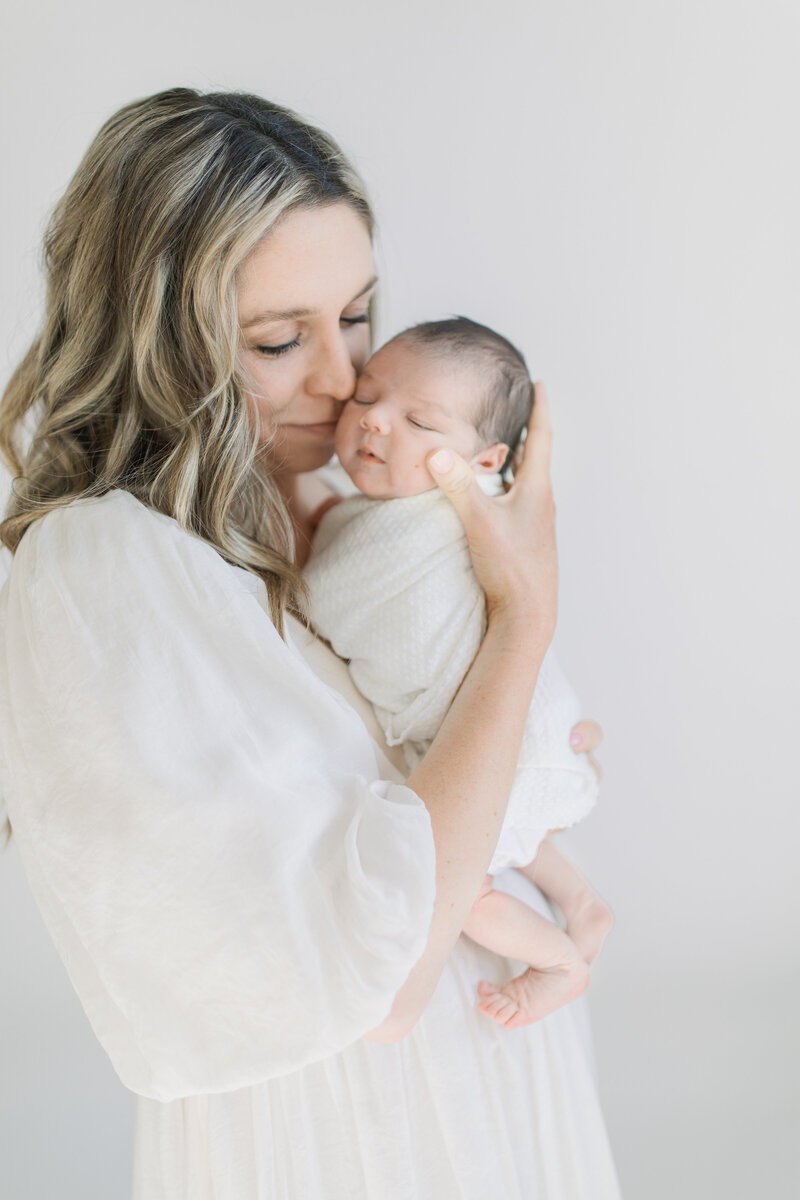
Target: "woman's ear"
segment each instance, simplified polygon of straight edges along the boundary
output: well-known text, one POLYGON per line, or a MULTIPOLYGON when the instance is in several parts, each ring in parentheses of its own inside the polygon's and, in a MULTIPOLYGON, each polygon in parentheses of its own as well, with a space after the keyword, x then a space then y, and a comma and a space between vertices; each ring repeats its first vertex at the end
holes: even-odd
POLYGON ((509 453, 509 446, 503 443, 496 443, 478 452, 470 461, 470 466, 475 474, 497 474, 503 466, 509 453))

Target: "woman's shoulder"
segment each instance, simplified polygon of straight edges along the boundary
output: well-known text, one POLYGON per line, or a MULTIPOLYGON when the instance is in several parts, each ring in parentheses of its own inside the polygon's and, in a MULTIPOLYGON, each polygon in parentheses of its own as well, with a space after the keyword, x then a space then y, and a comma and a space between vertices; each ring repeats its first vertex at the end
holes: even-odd
POLYGON ((101 496, 81 498, 51 511, 35 521, 25 533, 14 556, 10 575, 30 585, 34 580, 44 591, 78 592, 93 607, 123 590, 132 596, 145 590, 152 596, 176 591, 210 594, 216 589, 254 592, 262 586, 258 578, 226 562, 213 546, 183 529, 176 520, 147 506, 127 491, 116 489, 101 496))
POLYGON ((32 523, 22 540, 20 547, 36 545, 38 549, 53 549, 69 544, 75 538, 86 548, 96 541, 105 545, 117 543, 121 535, 155 540, 168 540, 177 536, 188 537, 175 520, 144 504, 129 492, 117 488, 99 496, 82 497, 53 509, 32 523))
POLYGON ((149 657, 151 675, 156 678, 181 644, 199 657, 219 657, 224 642, 231 670, 235 658, 246 667, 258 645, 268 655, 283 655, 281 638, 270 617, 264 584, 258 577, 227 562, 213 546, 182 529, 177 521, 146 506, 130 494, 119 491, 99 497, 80 499, 42 516, 26 531, 16 551, 0 603, 3 624, 9 639, 31 639, 40 647, 41 655, 78 654, 107 664, 117 654, 149 657))
POLYGON ((116 488, 100 496, 79 498, 50 511, 32 523, 24 535, 15 557, 54 558, 62 560, 74 557, 86 565, 91 558, 98 556, 110 563, 117 563, 123 559, 134 559, 145 547, 156 551, 160 546, 181 547, 186 551, 222 560, 212 546, 182 529, 176 520, 144 504, 129 492, 116 488))

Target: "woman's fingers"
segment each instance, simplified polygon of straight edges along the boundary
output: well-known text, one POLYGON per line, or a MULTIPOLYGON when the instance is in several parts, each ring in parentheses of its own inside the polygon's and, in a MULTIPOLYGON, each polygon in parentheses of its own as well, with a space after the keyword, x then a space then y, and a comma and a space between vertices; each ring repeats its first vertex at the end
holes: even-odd
POLYGON ((550 428, 547 398, 542 385, 537 383, 535 405, 529 428, 523 464, 511 490, 503 496, 490 498, 482 492, 468 464, 448 448, 439 448, 425 460, 432 477, 454 506, 464 526, 476 575, 485 592, 490 623, 497 616, 532 621, 544 640, 550 641, 555 624, 558 573, 555 534, 555 513, 549 476, 550 428))
POLYGON ((454 452, 447 449, 441 449, 432 453, 426 460, 428 470, 439 487, 448 497, 463 520, 467 514, 473 512, 475 505, 484 505, 485 498, 477 484, 473 473, 468 463, 454 452))
POLYGON ((472 482, 474 477, 470 467, 460 456, 447 449, 439 449, 431 454, 427 460, 428 468, 439 486, 448 494, 459 494, 466 490, 472 482))
POLYGON ((549 483, 552 434, 548 396, 544 384, 539 381, 534 384, 534 399, 526 436, 520 460, 514 469, 515 484, 536 481, 549 483))

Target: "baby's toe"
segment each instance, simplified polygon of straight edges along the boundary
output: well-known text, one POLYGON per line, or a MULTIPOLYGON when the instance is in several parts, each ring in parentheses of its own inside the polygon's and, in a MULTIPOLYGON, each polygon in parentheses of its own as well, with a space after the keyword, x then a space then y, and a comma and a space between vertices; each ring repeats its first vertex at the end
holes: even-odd
POLYGON ((502 993, 497 994, 479 1005, 480 1010, 497 1022, 505 1025, 518 1011, 518 1006, 514 1000, 502 993))
POLYGON ((482 980, 478 985, 478 989, 481 995, 478 1005, 479 1010, 498 1020, 504 1020, 509 1014, 509 1005, 514 1012, 517 1007, 515 1002, 495 985, 482 980))
POLYGON ((533 1023, 535 1018, 521 1010, 522 1009, 518 1009, 508 1017, 505 1023, 505 1029, 512 1030, 533 1023))

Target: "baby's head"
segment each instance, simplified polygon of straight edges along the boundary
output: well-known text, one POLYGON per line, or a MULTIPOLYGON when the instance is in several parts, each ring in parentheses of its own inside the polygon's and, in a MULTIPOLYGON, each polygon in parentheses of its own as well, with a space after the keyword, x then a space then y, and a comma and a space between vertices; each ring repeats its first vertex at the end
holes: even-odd
POLYGON ((385 499, 414 495, 436 487, 425 463, 429 453, 444 446, 458 452, 477 473, 497 473, 505 467, 530 416, 533 390, 524 359, 511 343, 488 328, 462 317, 417 325, 397 335, 370 358, 358 380, 354 396, 345 406, 336 431, 336 452, 344 469, 361 492, 371 497, 385 499))

